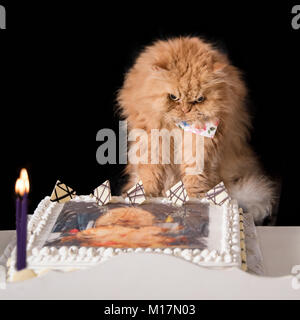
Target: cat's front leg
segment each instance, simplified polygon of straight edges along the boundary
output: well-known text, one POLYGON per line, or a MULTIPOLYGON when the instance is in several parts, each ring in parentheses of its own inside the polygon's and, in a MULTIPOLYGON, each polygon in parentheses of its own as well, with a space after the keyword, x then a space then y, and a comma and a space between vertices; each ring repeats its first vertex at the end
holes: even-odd
POLYGON ((139 177, 142 181, 144 186, 145 192, 147 196, 157 197, 162 195, 162 191, 164 186, 164 171, 162 167, 162 165, 148 164, 140 164, 138 167, 138 175, 139 177))
POLYGON ((186 190, 189 197, 200 198, 204 197, 206 192, 211 188, 210 184, 206 175, 204 174, 196 174, 194 175, 184 175, 182 179, 183 182, 186 190))
POLYGON ((142 180, 146 195, 154 197, 162 196, 162 192, 164 185, 165 176, 163 168, 161 165, 147 164, 140 164, 136 166, 130 166, 126 171, 129 173, 130 177, 129 181, 123 189, 124 193, 130 188, 134 186, 138 181, 142 180))

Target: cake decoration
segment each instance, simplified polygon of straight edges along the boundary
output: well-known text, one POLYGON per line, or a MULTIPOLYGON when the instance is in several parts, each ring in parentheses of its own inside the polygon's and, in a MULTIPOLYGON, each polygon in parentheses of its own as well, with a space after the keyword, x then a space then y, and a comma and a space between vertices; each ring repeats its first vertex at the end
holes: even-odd
POLYGON ((186 202, 190 199, 189 198, 187 194, 187 192, 182 181, 180 181, 177 183, 172 187, 168 190, 166 192, 167 197, 176 205, 181 206, 186 202))
POLYGON ((56 202, 63 203, 68 201, 74 198, 76 194, 76 192, 71 188, 67 186, 63 183, 58 180, 55 185, 54 189, 51 195, 50 199, 52 202, 56 202))
POLYGON ((132 204, 139 204, 143 203, 146 199, 145 192, 142 181, 140 180, 138 183, 126 192, 127 195, 126 200, 127 200, 132 204))
POLYGON ((181 121, 176 124, 177 126, 185 131, 194 133, 205 137, 212 138, 213 138, 216 132, 218 124, 219 124, 219 120, 217 120, 213 122, 206 122, 203 127, 201 127, 195 124, 189 124, 189 123, 185 121, 181 121))
POLYGON ((94 190, 93 195, 96 199, 96 201, 100 206, 107 204, 111 199, 111 191, 110 184, 109 180, 107 180, 94 190))
POLYGON ((165 221, 167 223, 173 222, 173 219, 171 215, 168 215, 168 216, 165 221))
MULTIPOLYGON (((241 269, 245 271, 247 271, 247 264, 246 249, 245 236, 244 232, 244 228, 242 227, 240 230, 240 238, 241 256, 241 269)), ((241 208, 239 208, 240 225, 244 226, 243 225, 243 209, 241 208)))
POLYGON ((220 183, 206 193, 206 199, 212 203, 213 204, 218 205, 222 205, 229 202, 230 198, 223 182, 220 182, 220 183))

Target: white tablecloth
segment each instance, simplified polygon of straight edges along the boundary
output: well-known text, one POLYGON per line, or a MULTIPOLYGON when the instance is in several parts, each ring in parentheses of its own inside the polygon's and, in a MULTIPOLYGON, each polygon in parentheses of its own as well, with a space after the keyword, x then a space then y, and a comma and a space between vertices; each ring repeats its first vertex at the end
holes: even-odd
MULTIPOLYGON (((91 269, 67 273, 51 272, 42 277, 18 283, 8 283, 5 290, 0 290, 0 299, 115 299, 300 299, 300 281, 296 287, 297 277, 291 273, 294 266, 300 265, 300 227, 257 227, 256 230, 263 259, 265 275, 261 276, 251 275, 235 268, 224 270, 212 270, 198 266, 178 258, 165 255, 141 254, 128 254, 115 257, 91 269)), ((14 236, 14 231, 1 231, 0 236, 0 254, 14 236)))

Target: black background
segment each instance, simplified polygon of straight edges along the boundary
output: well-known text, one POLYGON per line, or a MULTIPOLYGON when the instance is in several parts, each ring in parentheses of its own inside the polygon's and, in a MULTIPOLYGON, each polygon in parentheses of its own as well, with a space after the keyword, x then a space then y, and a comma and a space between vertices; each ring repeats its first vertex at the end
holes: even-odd
POLYGON ((267 173, 283 182, 278 213, 277 225, 300 225, 300 206, 295 187, 299 176, 297 150, 299 146, 297 132, 300 124, 297 112, 299 106, 299 84, 300 30, 293 30, 291 24, 293 3, 237 2, 185 1, 181 3, 162 1, 144 1, 137 4, 112 2, 108 6, 97 1, 73 2, 36 2, 15 4, 1 1, 7 8, 7 30, 0 30, 0 70, 1 146, 2 170, 1 189, 2 202, 6 205, 1 210, 0 229, 15 229, 14 204, 14 185, 22 166, 29 170, 31 185, 29 212, 33 211, 41 199, 50 194, 57 179, 74 188, 78 194, 88 194, 104 180, 110 179, 113 193, 117 194, 125 178, 121 177, 123 165, 99 165, 96 161, 96 151, 100 143, 96 141, 96 132, 103 128, 111 128, 118 132, 119 115, 115 113, 116 90, 121 87, 126 70, 130 67, 140 50, 155 39, 183 35, 199 35, 215 43, 227 52, 233 63, 243 71, 249 90, 249 99, 254 125, 251 143, 259 156, 267 173))

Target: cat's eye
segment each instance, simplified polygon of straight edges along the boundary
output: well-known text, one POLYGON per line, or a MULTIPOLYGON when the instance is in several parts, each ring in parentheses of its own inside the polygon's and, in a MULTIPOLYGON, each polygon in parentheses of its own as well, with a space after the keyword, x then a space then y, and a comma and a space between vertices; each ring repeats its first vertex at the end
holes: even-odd
POLYGON ((195 103, 202 103, 205 99, 205 97, 203 96, 201 96, 197 98, 194 102, 195 103))
POLYGON ((178 97, 172 94, 169 94, 169 99, 174 101, 178 101, 180 99, 178 97))

